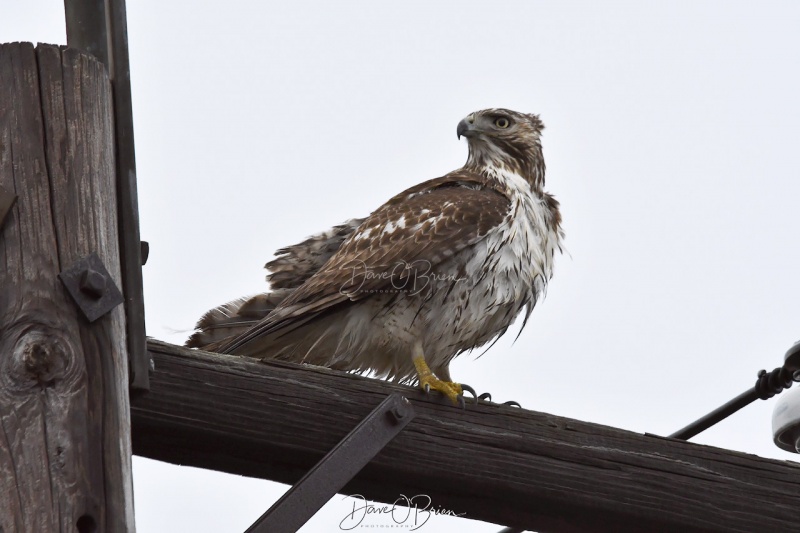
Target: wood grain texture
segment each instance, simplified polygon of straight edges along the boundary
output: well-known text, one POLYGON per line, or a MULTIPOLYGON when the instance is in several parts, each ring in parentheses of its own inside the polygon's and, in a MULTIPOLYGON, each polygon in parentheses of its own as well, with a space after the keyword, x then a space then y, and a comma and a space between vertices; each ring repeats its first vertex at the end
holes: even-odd
POLYGON ((135 454, 168 462, 293 483, 392 391, 400 391, 413 402, 417 416, 342 492, 346 494, 359 493, 377 501, 392 502, 400 495, 427 494, 438 505, 473 518, 543 532, 643 532, 671 531, 782 532, 796 531, 800 518, 800 465, 671 439, 645 435, 506 406, 483 404, 460 410, 445 402, 426 398, 416 389, 325 369, 207 353, 150 340, 149 345, 155 364, 150 393, 132 404, 133 442, 135 454))
POLYGON ((119 287, 121 281, 117 236, 113 128, 110 86, 104 68, 96 60, 75 51, 48 45, 0 44, 0 184, 20 196, 0 236, 0 453, 0 530, 5 532, 96 531, 134 531, 124 315, 121 306, 89 325, 57 279, 58 272, 92 251, 97 252, 119 287))

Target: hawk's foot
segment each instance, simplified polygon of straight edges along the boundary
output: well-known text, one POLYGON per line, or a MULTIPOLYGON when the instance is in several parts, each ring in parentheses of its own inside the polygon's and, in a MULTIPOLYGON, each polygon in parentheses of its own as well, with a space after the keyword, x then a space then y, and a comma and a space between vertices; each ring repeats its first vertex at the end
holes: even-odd
POLYGON ((464 389, 476 396, 473 387, 466 386, 453 382, 440 380, 430 369, 422 356, 414 357, 414 362, 418 376, 419 385, 427 395, 432 389, 445 395, 452 401, 454 405, 465 406, 465 401, 463 395, 464 389))
POLYGON ((464 406, 463 390, 460 384, 452 382, 443 381, 432 374, 425 376, 420 376, 419 383, 421 388, 427 393, 433 390, 440 392, 449 398, 455 405, 464 406))

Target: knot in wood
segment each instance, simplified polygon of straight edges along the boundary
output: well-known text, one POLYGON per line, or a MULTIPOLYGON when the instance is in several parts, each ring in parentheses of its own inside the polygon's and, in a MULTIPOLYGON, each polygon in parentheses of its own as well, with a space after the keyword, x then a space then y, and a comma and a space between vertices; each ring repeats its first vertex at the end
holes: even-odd
POLYGON ((63 323, 44 316, 30 313, 22 315, 4 331, 0 332, 0 354, 7 354, 0 358, 0 407, 4 397, 25 396, 35 395, 44 389, 53 390, 59 394, 74 390, 85 380, 86 368, 81 349, 80 338, 76 335, 71 335, 63 323))
POLYGON ((67 357, 60 345, 40 335, 32 335, 25 339, 21 348, 22 361, 27 378, 33 380, 42 388, 53 386, 57 380, 63 376, 65 369, 67 357))

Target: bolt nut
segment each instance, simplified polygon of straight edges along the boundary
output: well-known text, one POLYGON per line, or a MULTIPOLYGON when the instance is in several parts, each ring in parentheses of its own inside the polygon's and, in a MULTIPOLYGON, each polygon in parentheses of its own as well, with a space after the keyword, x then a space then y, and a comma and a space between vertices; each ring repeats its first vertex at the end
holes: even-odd
POLYGON ((388 410, 387 414, 393 423, 397 424, 404 420, 408 415, 408 410, 406 406, 408 401, 404 399, 403 405, 398 405, 393 407, 388 410))
POLYGON ((81 274, 80 287, 81 292, 92 298, 97 299, 102 297, 106 288, 106 280, 103 274, 95 270, 89 268, 81 274))

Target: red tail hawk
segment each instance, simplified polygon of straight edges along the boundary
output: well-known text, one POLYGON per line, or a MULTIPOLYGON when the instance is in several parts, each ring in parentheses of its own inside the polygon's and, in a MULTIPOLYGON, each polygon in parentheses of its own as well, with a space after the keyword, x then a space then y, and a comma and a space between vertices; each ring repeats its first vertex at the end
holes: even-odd
POLYGON ((214 351, 319 365, 349 371, 368 372, 399 382, 418 382, 423 389, 440 391, 456 402, 463 402, 461 385, 452 382, 448 366, 455 356, 503 335, 524 308, 526 320, 552 275, 554 255, 563 237, 558 201, 544 191, 545 167, 540 139, 543 125, 538 116, 501 109, 486 109, 471 114, 458 123, 457 134, 468 139, 469 155, 465 166, 442 177, 423 182, 396 195, 364 219, 353 219, 295 245, 278 250, 275 259, 266 265, 272 292, 231 302, 205 313, 186 345, 214 351))

